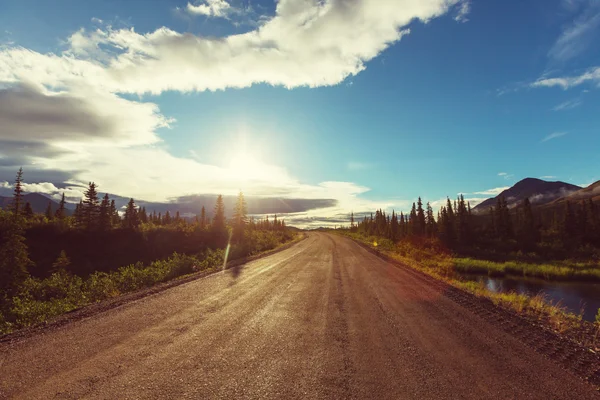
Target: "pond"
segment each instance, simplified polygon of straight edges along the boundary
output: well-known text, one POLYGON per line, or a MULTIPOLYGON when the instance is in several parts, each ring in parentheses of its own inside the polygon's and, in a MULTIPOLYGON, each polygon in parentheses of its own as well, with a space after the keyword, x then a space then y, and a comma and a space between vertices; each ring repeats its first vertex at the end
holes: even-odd
POLYGON ((597 312, 600 307, 600 284, 596 283, 568 282, 544 281, 545 280, 511 277, 492 277, 481 275, 461 275, 463 279, 480 282, 484 283, 488 290, 495 292, 508 292, 512 291, 523 294, 534 296, 541 292, 548 300, 554 304, 559 304, 565 307, 570 311, 578 314, 583 306, 584 310, 583 318, 587 321, 594 321, 597 312))

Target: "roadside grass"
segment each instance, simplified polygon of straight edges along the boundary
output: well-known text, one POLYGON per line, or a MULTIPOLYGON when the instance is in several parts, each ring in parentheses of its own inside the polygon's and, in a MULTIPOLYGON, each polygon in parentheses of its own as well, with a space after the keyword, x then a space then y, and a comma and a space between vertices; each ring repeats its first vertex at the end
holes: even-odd
MULTIPOLYGON (((582 317, 582 313, 576 314, 570 312, 560 304, 550 303, 543 295, 529 296, 513 292, 500 293, 489 291, 483 282, 465 281, 458 278, 456 272, 471 273, 507 274, 558 280, 561 277, 568 277, 564 280, 572 279, 573 275, 580 279, 588 279, 583 277, 588 275, 600 278, 600 270, 589 269, 587 264, 571 267, 562 266, 526 264, 513 262, 499 263, 461 258, 455 258, 449 253, 432 244, 421 247, 404 242, 396 243, 390 240, 376 237, 365 237, 359 234, 345 231, 333 231, 334 233, 349 237, 369 246, 402 263, 435 278, 474 295, 479 298, 490 299, 495 305, 512 310, 520 315, 531 317, 545 324, 559 333, 565 333, 582 328, 586 323, 582 317)), ((595 326, 600 333, 600 316, 595 326)))
POLYGON ((509 275, 523 277, 542 278, 540 279, 559 281, 588 281, 600 282, 600 265, 592 263, 570 262, 565 261, 557 262, 552 264, 548 263, 544 263, 536 264, 513 261, 503 262, 497 262, 468 258, 453 258, 452 262, 455 271, 460 273, 481 274, 486 274, 490 276, 504 276, 509 275))
MULTIPOLYGON (((194 273, 215 271, 223 268, 225 249, 209 249, 197 255, 187 255, 175 253, 165 260, 157 260, 145 265, 141 263, 124 266, 113 272, 95 272, 85 278, 69 273, 63 269, 56 272, 46 279, 27 278, 17 296, 3 301, 4 306, 0 313, 0 335, 45 322, 55 317, 94 303, 153 286, 159 283, 182 278, 194 273)), ((228 262, 250 256, 255 256, 299 239, 300 235, 280 235, 258 232, 253 232, 249 242, 239 245, 233 246, 229 254, 228 262)))

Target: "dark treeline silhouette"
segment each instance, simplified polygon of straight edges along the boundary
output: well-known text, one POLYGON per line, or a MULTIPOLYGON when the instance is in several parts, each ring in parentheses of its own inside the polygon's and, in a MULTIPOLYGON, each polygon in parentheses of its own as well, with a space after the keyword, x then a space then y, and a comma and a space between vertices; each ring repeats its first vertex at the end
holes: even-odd
POLYGON ((115 203, 108 195, 99 198, 97 185, 91 182, 72 216, 68 216, 64 193, 57 209, 53 210, 50 202, 44 213, 35 214, 28 203, 23 204, 23 172, 20 168, 15 181, 13 200, 7 209, 0 210, 0 299, 14 296, 18 291, 21 283, 29 276, 40 278, 48 277, 58 269, 80 276, 86 276, 98 271, 109 272, 123 266, 138 263, 145 263, 169 257, 174 253, 185 254, 198 254, 207 249, 224 248, 228 243, 235 245, 238 257, 263 249, 288 239, 289 233, 283 221, 274 216, 272 220, 249 217, 243 193, 239 194, 233 218, 226 220, 222 196, 218 197, 211 218, 203 207, 200 215, 183 217, 177 212, 172 216, 168 211, 164 214, 148 213, 145 208, 136 207, 134 199, 130 200, 124 210, 117 210, 115 203), (262 236, 253 233, 262 231, 262 236))
POLYGON ((588 258, 600 255, 600 207, 591 200, 576 202, 566 201, 563 209, 532 207, 528 198, 511 209, 504 198, 499 197, 495 206, 490 208, 489 213, 484 215, 475 215, 472 211, 470 205, 461 194, 455 201, 448 200, 435 215, 429 202, 424 208, 421 198, 414 204, 409 214, 396 214, 393 210, 390 215, 379 209, 356 224, 351 214, 351 231, 366 235, 383 237, 394 241, 432 239, 439 241, 448 249, 460 253, 491 258, 504 258, 508 255, 516 253, 534 255, 539 258, 588 258))

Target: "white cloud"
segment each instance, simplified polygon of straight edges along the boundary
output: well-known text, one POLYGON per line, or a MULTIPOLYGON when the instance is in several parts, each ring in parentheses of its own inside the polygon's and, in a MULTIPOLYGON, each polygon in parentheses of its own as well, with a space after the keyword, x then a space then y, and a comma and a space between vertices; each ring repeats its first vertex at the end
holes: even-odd
POLYGON ((469 21, 468 16, 471 10, 471 4, 470 0, 467 0, 460 4, 458 8, 458 11, 455 17, 454 16, 455 21, 464 23, 469 21))
POLYGON ((499 187, 478 192, 474 192, 473 194, 489 196, 494 196, 494 197, 498 195, 505 190, 509 189, 510 187, 506 186, 508 187, 499 187))
MULTIPOLYGON (((78 182, 97 181, 102 190, 146 200, 162 200, 187 194, 204 193, 235 194, 240 188, 249 194, 312 198, 336 198, 343 207, 375 206, 358 198, 369 189, 352 183, 332 182, 303 184, 279 167, 257 163, 249 170, 236 165, 221 167, 202 163, 195 159, 174 156, 168 152, 157 133, 157 129, 171 127, 174 121, 161 113, 156 104, 126 95, 160 94, 166 91, 190 92, 243 88, 262 83, 288 88, 336 85, 366 69, 369 62, 410 32, 407 27, 415 19, 425 23, 450 11, 455 6, 465 4, 460 0, 345 0, 279 0, 273 18, 264 19, 260 27, 243 34, 212 38, 177 32, 165 27, 141 34, 133 29, 114 29, 109 26, 75 32, 65 43, 67 47, 63 52, 42 53, 14 45, 0 47, 0 155, 2 162, 27 160, 26 168, 60 172, 78 182)), ((217 16, 225 15, 232 7, 222 0, 214 0, 189 5, 197 12, 217 16)))
POLYGON ((557 179, 557 176, 552 176, 549 175, 545 176, 541 176, 540 179, 557 179))
POLYGON ((506 172, 501 172, 496 175, 505 179, 505 180, 509 180, 513 178, 514 176, 514 174, 510 174, 506 172))
POLYGON ((568 132, 556 132, 547 136, 540 141, 543 142, 547 142, 547 141, 562 137, 568 134, 568 132))
POLYGON ((125 99, 113 94, 82 86, 72 86, 70 92, 52 92, 45 90, 43 86, 16 85, 5 89, 0 89, 0 141, 39 142, 51 143, 56 146, 71 142, 107 142, 113 145, 134 145, 155 143, 159 140, 155 133, 156 129, 169 126, 173 121, 161 115, 154 103, 143 103, 125 99))
POLYGON ((247 87, 257 83, 264 83, 292 88, 302 86, 314 87, 335 85, 365 69, 365 64, 409 32, 403 28, 415 19, 426 22, 447 12, 452 5, 461 4, 460 0, 390 0, 374 2, 365 0, 337 1, 303 0, 282 0, 277 3, 276 15, 258 29, 242 34, 217 39, 179 33, 164 27, 150 33, 140 34, 131 29, 82 31, 76 32, 69 41, 70 47, 64 54, 42 54, 21 48, 12 48, 0 52, 0 81, 17 82, 24 79, 53 87, 69 86, 73 81, 83 81, 112 92, 142 94, 147 93, 158 94, 169 89, 185 92, 247 87))
POLYGON ((554 111, 563 111, 573 109, 580 106, 582 104, 582 100, 580 99, 573 99, 564 102, 558 105, 553 108, 554 111))
POLYGON ((564 3, 566 9, 575 13, 584 2, 583 11, 576 16, 572 23, 567 25, 547 55, 555 60, 564 62, 576 57, 585 52, 590 45, 597 38, 600 25, 600 2, 593 0, 588 1, 571 1, 564 3))
POLYGON ((186 8, 187 12, 191 14, 202 15, 212 17, 218 17, 225 18, 232 9, 231 5, 227 1, 223 0, 205 0, 196 5, 188 2, 186 8))
POLYGON ((590 82, 600 87, 600 67, 594 67, 589 69, 580 75, 550 78, 542 77, 536 81, 529 85, 534 88, 545 87, 559 87, 565 90, 590 82))

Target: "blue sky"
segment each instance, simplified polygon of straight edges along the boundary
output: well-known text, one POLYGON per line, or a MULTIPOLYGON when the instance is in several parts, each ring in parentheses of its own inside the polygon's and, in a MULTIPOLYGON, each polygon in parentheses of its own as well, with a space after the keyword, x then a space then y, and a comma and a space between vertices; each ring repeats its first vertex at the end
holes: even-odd
POLYGON ((434 203, 463 192, 474 204, 525 177, 545 177, 577 184, 591 183, 599 178, 600 10, 599 0, 454 0, 240 1, 56 1, 0 0, 0 145, 0 185, 7 189, 15 171, 22 164, 36 190, 55 195, 66 189, 73 199, 80 195, 79 183, 94 180, 111 193, 159 202, 189 194, 245 192, 249 195, 338 199, 338 207, 310 212, 316 220, 349 212, 367 211, 375 207, 405 209, 419 195, 434 203))

